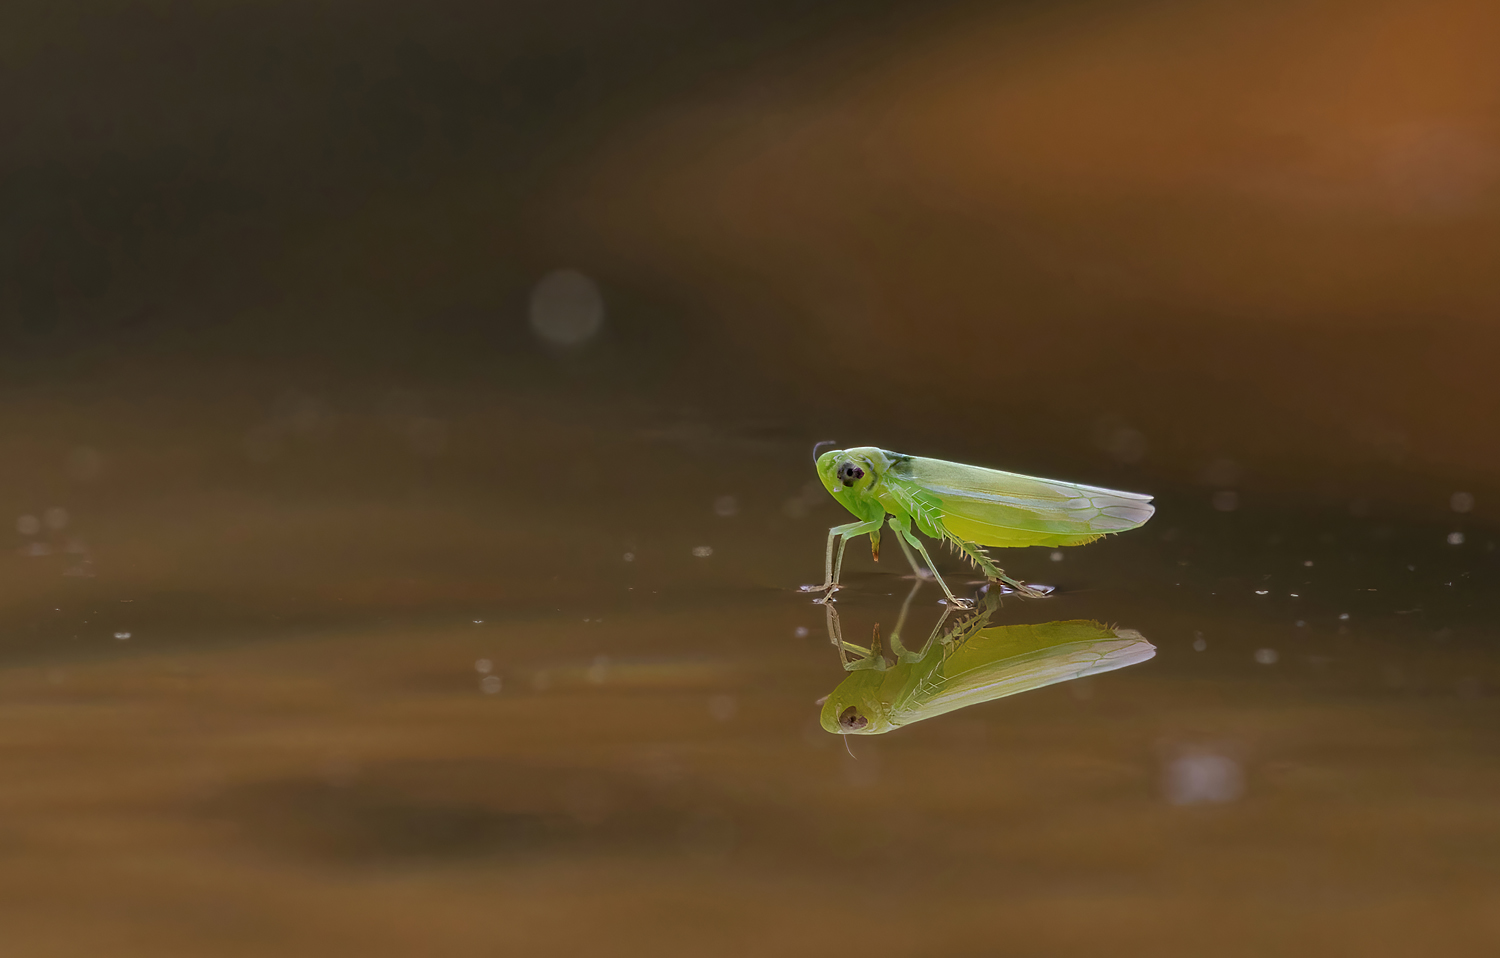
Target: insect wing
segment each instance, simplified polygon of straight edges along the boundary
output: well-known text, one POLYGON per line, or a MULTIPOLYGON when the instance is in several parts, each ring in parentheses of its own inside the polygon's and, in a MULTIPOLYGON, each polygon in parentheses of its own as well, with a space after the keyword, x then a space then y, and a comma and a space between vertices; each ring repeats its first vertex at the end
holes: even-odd
POLYGON ((940 460, 886 453, 895 460, 891 474, 936 497, 940 501, 944 524, 957 536, 984 545, 1071 545, 1087 542, 1106 534, 1128 530, 1144 524, 1154 513, 1151 496, 1028 476, 940 460))
POLYGON ((1153 658, 1156 648, 1135 630, 1112 630, 1093 622, 1075 620, 1041 625, 999 627, 981 631, 948 655, 941 667, 928 673, 896 707, 893 717, 897 724, 908 724, 958 709, 1057 683, 1122 668, 1153 658))

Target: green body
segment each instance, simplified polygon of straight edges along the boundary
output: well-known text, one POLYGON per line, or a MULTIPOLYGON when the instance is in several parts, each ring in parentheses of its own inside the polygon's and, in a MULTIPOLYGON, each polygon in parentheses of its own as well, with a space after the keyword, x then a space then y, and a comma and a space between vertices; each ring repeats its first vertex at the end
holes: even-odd
POLYGON ((914 569, 923 574, 910 550, 919 552, 951 601, 957 602, 911 529, 951 545, 989 577, 1026 592, 1031 591, 1003 575, 982 547, 1073 546, 1143 525, 1154 512, 1150 496, 1009 473, 985 468, 895 453, 870 446, 828 451, 816 459, 817 472, 826 489, 859 521, 831 528, 823 591, 837 589, 844 546, 851 537, 870 534, 873 554, 878 558, 879 534, 887 518, 914 569), (834 560, 834 540, 841 537, 837 564, 834 560))
POLYGON ((855 665, 824 703, 820 719, 825 730, 837 734, 878 734, 955 710, 1041 687, 1139 663, 1153 657, 1156 649, 1136 631, 1110 628, 1091 621, 1081 620, 982 628, 988 613, 940 638, 931 639, 920 653, 901 652, 895 665, 886 667, 877 647, 872 647, 868 657, 855 665))

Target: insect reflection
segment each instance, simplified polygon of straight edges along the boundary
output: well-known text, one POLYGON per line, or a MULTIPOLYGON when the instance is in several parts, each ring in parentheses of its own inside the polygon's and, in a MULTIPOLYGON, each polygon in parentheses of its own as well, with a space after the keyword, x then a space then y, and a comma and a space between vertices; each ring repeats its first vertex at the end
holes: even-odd
POLYGON ((952 711, 1010 695, 1143 662, 1155 655, 1155 647, 1136 631, 1109 627, 1090 620, 1067 620, 1039 624, 987 627, 999 604, 998 590, 989 590, 978 609, 944 630, 953 609, 950 605, 919 651, 908 651, 899 638, 912 598, 921 586, 920 580, 909 595, 888 641, 894 662, 886 660, 877 627, 869 649, 844 640, 834 604, 825 605, 830 640, 837 649, 848 675, 824 701, 820 719, 824 729, 834 734, 879 734, 952 711))

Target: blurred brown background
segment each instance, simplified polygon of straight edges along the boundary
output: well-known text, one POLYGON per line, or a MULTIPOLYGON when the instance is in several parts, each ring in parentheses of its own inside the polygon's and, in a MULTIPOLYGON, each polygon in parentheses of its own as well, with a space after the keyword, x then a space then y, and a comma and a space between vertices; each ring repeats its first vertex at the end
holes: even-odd
MULTIPOLYGON (((1500 935, 1495 547, 1500 279, 1500 7, 1461 0, 1367 2, 566 0, 548 3, 51 0, 0 7, 0 495, 15 530, 0 560, 0 955, 808 954, 985 955, 1489 955, 1500 935), (826 438, 1152 492, 1160 510, 1147 528, 1078 550, 1008 550, 1006 570, 1059 588, 1051 599, 1006 604, 1007 622, 1092 617, 1143 632, 1158 657, 1127 670, 990 703, 852 749, 819 729, 814 702, 843 676, 807 594, 839 510, 811 479, 808 450, 826 438)), ((854 548, 842 600, 848 636, 891 627, 908 583, 854 548)), ((923 595, 913 630, 938 614, 923 595)))
POLYGON ((506 363, 544 362, 518 318, 535 277, 560 264, 584 268, 607 288, 616 361, 590 378, 676 367, 741 377, 702 401, 760 406, 774 392, 811 434, 835 427, 1006 450, 1015 465, 1109 469, 1122 456, 1156 477, 1195 482, 1214 461, 1232 459, 1246 484, 1352 500, 1374 495, 1441 512, 1453 484, 1490 488, 1496 466, 1482 427, 1498 411, 1487 368, 1494 344, 1497 149, 1497 15, 1488 3, 1093 3, 945 5, 583 3, 514 5, 68 3, 9 6, 5 23, 4 304, 12 379, 58 357, 88 355, 106 367, 123 355, 391 367, 416 377, 489 376, 506 363))

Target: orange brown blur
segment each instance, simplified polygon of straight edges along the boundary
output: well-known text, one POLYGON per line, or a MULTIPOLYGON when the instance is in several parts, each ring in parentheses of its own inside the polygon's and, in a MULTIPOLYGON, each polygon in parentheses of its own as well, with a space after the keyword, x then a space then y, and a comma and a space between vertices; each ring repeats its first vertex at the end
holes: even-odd
MULTIPOLYGON (((0 676, 0 957, 811 956, 1491 956, 1499 946, 1500 454, 1496 449, 1500 199, 1500 10, 1483 2, 963 3, 745 0, 165 4, 65 0, 0 11, 0 424, 0 676), (815 479, 811 453, 827 439, 1150 493, 1158 511, 1143 528, 1078 548, 1003 550, 1006 573, 1056 591, 1044 600, 1005 596, 996 626, 1082 618, 1138 632, 1158 650, 1149 662, 971 707, 874 739, 844 741, 819 727, 819 704, 847 675, 804 585, 820 583, 828 528, 849 518, 815 479)), ((876 564, 854 543, 837 600, 846 639, 892 634, 913 581, 896 548, 876 564)), ((923 636, 944 609, 923 583, 902 635, 923 636)), ((933 551, 955 592, 975 595, 970 569, 933 551)))
POLYGON ((1493 444, 1479 441, 1473 425, 1500 417, 1493 367, 1500 305, 1500 111, 1493 92, 1500 83, 1500 13, 1491 3, 1438 3, 1091 6, 962 20, 799 70, 778 65, 671 110, 596 162, 556 227, 572 246, 657 278, 706 312, 726 317, 727 336, 814 398, 848 369, 875 369, 882 387, 867 400, 881 414, 911 423, 940 401, 947 416, 1003 441, 1028 428, 994 421, 1045 418, 1060 444, 1078 443, 1098 417, 1125 416, 1152 441, 1145 468, 1183 476, 1218 454, 1247 461, 1282 488, 1301 484, 1309 473, 1394 457, 1416 472, 1441 476, 1500 469, 1493 444))

